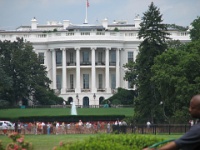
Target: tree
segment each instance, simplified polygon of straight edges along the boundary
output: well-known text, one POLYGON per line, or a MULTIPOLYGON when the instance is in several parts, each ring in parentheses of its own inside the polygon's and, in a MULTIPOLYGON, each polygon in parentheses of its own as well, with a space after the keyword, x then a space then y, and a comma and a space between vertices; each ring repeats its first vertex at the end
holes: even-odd
POLYGON ((139 93, 136 101, 135 110, 140 116, 140 121, 142 121, 142 119, 146 121, 147 119, 153 121, 157 117, 156 114, 156 107, 159 103, 160 99, 160 96, 156 89, 154 84, 150 80, 152 76, 151 68, 154 64, 154 58, 159 55, 163 53, 167 48, 166 40, 169 39, 166 25, 162 23, 162 15, 161 15, 159 10, 152 2, 147 12, 145 12, 140 25, 141 27, 139 31, 138 37, 143 40, 139 46, 139 52, 135 64, 127 64, 123 67, 127 67, 128 71, 126 72, 125 79, 129 81, 133 84, 137 83, 136 84, 138 93, 139 93), (133 74, 132 79, 130 78, 130 74, 133 74), (133 68, 130 67, 133 66, 133 68))
POLYGON ((188 30, 188 27, 185 27, 174 24, 166 24, 167 27, 170 28, 181 31, 185 31, 188 30))
POLYGON ((12 84, 11 77, 9 77, 3 69, 3 64, 1 63, 1 59, 0 61, 0 77, 1 75, 0 82, 0 93, 3 93, 3 90, 8 89, 10 88, 12 84))
MULTIPOLYGON (((6 91, 4 90, 10 89, 12 84, 12 80, 11 79, 6 73, 3 69, 3 65, 0 60, 0 96, 1 94, 1 93, 5 93, 6 91)), ((5 107, 9 105, 9 102, 4 100, 1 96, 0 99, 0 107, 5 107)))
MULTIPOLYGON (((134 98, 137 96, 135 91, 133 90, 129 90, 121 88, 118 88, 117 91, 117 93, 113 95, 113 96, 106 100, 109 100, 112 104, 116 104, 129 105, 133 105, 134 101, 134 98)), ((104 100, 105 102, 107 101, 105 100, 104 100)))
POLYGON ((160 10, 155 6, 153 2, 152 2, 150 6, 148 11, 144 13, 144 15, 142 18, 142 22, 140 23, 140 27, 141 27, 138 34, 139 39, 143 38, 144 40, 141 44, 140 46, 145 44, 142 44, 146 42, 148 43, 152 43, 158 45, 162 45, 165 51, 165 49, 166 43, 165 43, 167 39, 169 39, 168 35, 170 34, 165 32, 167 31, 167 25, 162 23, 162 15, 160 14, 160 10))
POLYGON ((160 113, 164 118, 170 120, 174 122, 181 121, 183 122, 189 120, 188 111, 188 107, 190 99, 192 96, 200 92, 200 59, 199 61, 200 53, 199 51, 200 47, 200 42, 196 41, 175 49, 170 49, 159 56, 156 57, 154 65, 152 67, 152 71, 153 75, 151 81, 155 83, 157 89, 161 96, 162 104, 161 109, 162 107, 162 113, 160 113))
POLYGON ((167 40, 167 45, 168 49, 176 49, 182 47, 183 44, 184 46, 184 43, 182 43, 178 40, 169 40, 168 42, 167 40))
MULTIPOLYGON (((23 39, 17 38, 17 40, 13 42, 9 41, 0 41, 0 53, 1 57, 0 60, 2 69, 11 81, 11 85, 9 88, 5 88, 1 86, 1 88, 4 92, 0 93, 0 98, 8 101, 13 105, 17 105, 18 102, 24 99, 29 99, 30 96, 33 96, 33 99, 35 94, 42 91, 51 92, 49 86, 51 82, 47 76, 47 72, 45 70, 45 66, 41 65, 38 58, 36 54, 33 50, 32 44, 28 42, 24 43, 23 39)), ((39 101, 43 99, 42 97, 37 97, 37 101, 39 101)))
POLYGON ((200 18, 198 15, 197 19, 196 19, 191 23, 192 27, 190 30, 190 37, 192 41, 200 40, 200 18))

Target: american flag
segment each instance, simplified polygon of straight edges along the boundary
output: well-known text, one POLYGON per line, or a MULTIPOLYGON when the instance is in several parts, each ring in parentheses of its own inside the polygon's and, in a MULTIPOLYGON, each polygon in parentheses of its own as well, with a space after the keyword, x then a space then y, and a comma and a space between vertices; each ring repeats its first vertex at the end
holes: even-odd
POLYGON ((89 1, 87 0, 86 4, 87 6, 88 8, 89 6, 89 1))

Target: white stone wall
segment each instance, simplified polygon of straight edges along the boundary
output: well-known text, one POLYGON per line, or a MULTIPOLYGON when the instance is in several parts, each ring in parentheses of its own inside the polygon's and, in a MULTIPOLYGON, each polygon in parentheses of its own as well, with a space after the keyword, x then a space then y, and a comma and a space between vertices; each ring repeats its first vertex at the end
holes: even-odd
MULTIPOLYGON (((63 89, 61 94, 59 95, 68 101, 71 97, 75 101, 76 105, 83 105, 84 97, 89 97, 89 105, 99 105, 99 98, 102 97, 106 99, 113 95, 113 90, 106 89, 107 84, 106 79, 106 49, 109 48, 113 50, 119 49, 119 67, 115 66, 109 66, 109 87, 111 87, 111 74, 120 73, 116 76, 120 79, 116 79, 116 84, 119 84, 120 87, 128 89, 128 82, 123 80, 124 74, 125 76, 123 65, 127 63, 128 57, 128 52, 131 51, 134 53, 134 61, 138 53, 138 46, 142 40, 139 40, 137 36, 138 32, 138 28, 133 26, 122 26, 117 28, 125 31, 116 32, 111 30, 107 31, 97 31, 93 30, 90 32, 76 31, 72 32, 68 32, 60 26, 58 26, 59 31, 47 33, 41 30, 42 28, 34 25, 34 31, 28 30, 28 27, 22 27, 18 28, 18 31, 0 31, 0 40, 8 40, 12 41, 16 40, 16 37, 23 37, 26 41, 30 41, 33 45, 34 49, 36 53, 43 52, 44 54, 45 62, 44 64, 47 68, 48 73, 47 76, 54 82, 50 85, 53 90, 56 86, 55 79, 55 75, 63 76, 63 70, 62 65, 55 68, 53 68, 53 58, 52 54, 55 49, 66 49, 66 61, 69 62, 69 52, 74 52, 74 59, 76 62, 76 48, 80 48, 80 62, 82 62, 82 51, 85 50, 89 51, 89 61, 95 60, 91 56, 92 54, 92 48, 95 48, 95 59, 96 61, 98 57, 98 51, 103 51, 103 60, 105 63, 105 65, 95 65, 95 72, 92 73, 92 65, 80 66, 80 78, 77 83, 77 77, 76 73, 77 69, 77 66, 66 66, 66 89, 63 89), (84 73, 89 74, 90 80, 89 78, 90 88, 94 85, 93 80, 92 74, 96 73, 95 77, 94 82, 96 82, 95 89, 90 89, 90 92, 81 92, 83 80, 82 78, 84 73), (98 91, 98 74, 103 74, 103 82, 102 84, 105 90, 106 91, 98 91), (65 92, 70 86, 70 74, 74 74, 74 91, 69 92, 65 92), (76 85, 80 85, 80 89, 77 89, 76 85), (96 96, 94 101, 94 92, 96 96), (56 73, 52 71, 55 69, 56 73), (78 93, 78 99, 76 96, 78 93)), ((188 32, 181 32, 172 30, 174 31, 167 31, 171 33, 170 37, 173 39, 179 40, 182 42, 186 42, 190 41, 188 32)), ((54 26, 49 25, 45 29, 52 29, 54 26)), ((114 29, 114 26, 110 27, 104 24, 108 29, 114 29)), ((69 26, 69 20, 65 25, 66 27, 69 26)), ((138 23, 138 19, 134 21, 138 23)), ((60 84, 63 86, 64 84, 60 84)))

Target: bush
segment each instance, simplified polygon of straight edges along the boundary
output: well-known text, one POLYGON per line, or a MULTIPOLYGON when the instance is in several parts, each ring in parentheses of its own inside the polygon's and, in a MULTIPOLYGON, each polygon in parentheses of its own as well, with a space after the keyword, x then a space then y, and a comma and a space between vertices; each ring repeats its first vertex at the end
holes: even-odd
POLYGON ((74 143, 63 143, 61 142, 59 146, 54 148, 56 150, 75 150, 73 149, 80 150, 91 150, 95 149, 102 150, 123 150, 121 149, 130 150, 140 150, 145 147, 152 145, 155 143, 162 141, 163 139, 155 137, 156 136, 150 136, 131 134, 121 134, 117 135, 109 134, 105 134, 95 137, 90 137, 90 138, 80 142, 74 143))
POLYGON ((19 134, 15 132, 8 135, 8 136, 12 141, 12 142, 7 144, 6 148, 4 148, 1 141, 0 142, 0 150, 33 150, 33 147, 31 143, 24 141, 24 136, 19 134))
POLYGON ((121 101, 117 99, 114 99, 112 102, 112 104, 116 105, 120 105, 121 103, 121 101))
POLYGON ((8 107, 10 105, 9 101, 4 100, 0 100, 0 107, 8 107))

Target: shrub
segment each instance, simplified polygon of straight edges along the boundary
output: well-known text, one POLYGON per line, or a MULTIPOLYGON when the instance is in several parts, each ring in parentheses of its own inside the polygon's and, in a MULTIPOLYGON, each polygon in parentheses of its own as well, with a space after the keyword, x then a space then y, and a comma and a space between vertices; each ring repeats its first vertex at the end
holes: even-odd
POLYGON ((0 143, 0 150, 4 150, 1 140, 0 143))
MULTIPOLYGON (((15 132, 8 135, 8 137, 12 139, 13 142, 8 144, 6 148, 6 150, 32 150, 33 148, 31 143, 24 141, 24 136, 21 135, 15 132)), ((1 150, 1 147, 0 145, 0 150, 1 150)), ((1 145, 1 142, 0 144, 1 145)), ((2 149, 3 150, 3 147, 2 149)))
POLYGON ((7 101, 5 100, 0 100, 0 107, 7 107, 11 104, 7 101))
POLYGON ((145 147, 146 147, 163 140, 163 139, 155 137, 156 136, 150 136, 131 134, 121 134, 117 135, 109 134, 111 135, 105 134, 95 137, 91 137, 88 139, 75 143, 65 143, 61 142, 59 146, 54 148, 54 150, 75 150, 73 149, 80 150, 91 150, 95 149, 102 150, 120 150, 124 149, 129 150, 140 150, 145 147))

